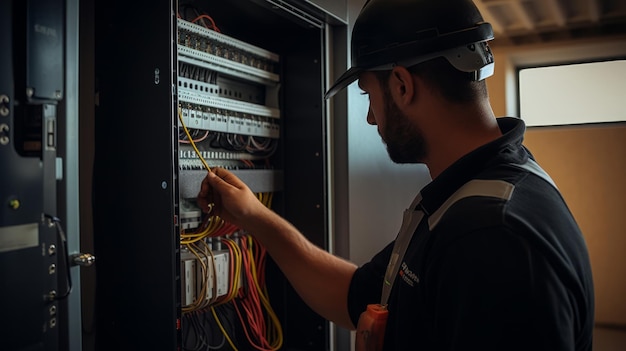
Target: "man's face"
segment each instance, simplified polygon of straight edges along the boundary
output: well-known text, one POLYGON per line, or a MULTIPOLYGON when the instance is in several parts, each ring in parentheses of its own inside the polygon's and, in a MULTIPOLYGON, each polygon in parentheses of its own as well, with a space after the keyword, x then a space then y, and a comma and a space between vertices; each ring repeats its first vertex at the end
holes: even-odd
POLYGON ((368 123, 378 126, 378 131, 383 141, 387 146, 387 150, 391 160, 397 163, 416 163, 423 162, 426 156, 427 149, 423 135, 419 128, 406 113, 402 111, 393 99, 389 86, 386 82, 380 82, 375 75, 370 72, 365 72, 359 80, 359 85, 364 92, 370 99, 370 104, 367 119, 368 123))

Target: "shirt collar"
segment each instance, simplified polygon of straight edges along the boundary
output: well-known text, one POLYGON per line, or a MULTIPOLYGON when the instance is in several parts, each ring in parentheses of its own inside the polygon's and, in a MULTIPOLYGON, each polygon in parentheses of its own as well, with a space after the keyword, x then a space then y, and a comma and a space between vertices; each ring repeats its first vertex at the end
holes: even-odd
POLYGON ((506 163, 515 163, 520 164, 526 162, 529 154, 522 144, 525 128, 524 122, 520 118, 506 117, 496 119, 503 135, 499 138, 474 150, 462 157, 450 166, 421 190, 422 199, 421 206, 427 215, 436 211, 445 201, 450 196, 464 184, 475 177, 484 170, 493 166, 506 163))

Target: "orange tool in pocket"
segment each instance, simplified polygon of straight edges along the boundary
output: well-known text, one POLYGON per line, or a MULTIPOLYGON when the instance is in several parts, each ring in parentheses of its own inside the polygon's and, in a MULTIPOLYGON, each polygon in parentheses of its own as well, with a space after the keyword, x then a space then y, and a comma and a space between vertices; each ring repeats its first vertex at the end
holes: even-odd
POLYGON ((386 307, 379 304, 369 304, 364 312, 360 316, 357 327, 355 346, 355 351, 381 351, 383 348, 384 337, 388 315, 388 311, 386 307))

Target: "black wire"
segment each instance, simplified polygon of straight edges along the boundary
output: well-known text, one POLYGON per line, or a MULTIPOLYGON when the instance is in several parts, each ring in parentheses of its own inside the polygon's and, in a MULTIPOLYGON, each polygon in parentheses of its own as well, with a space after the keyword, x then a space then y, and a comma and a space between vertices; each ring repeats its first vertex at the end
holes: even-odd
POLYGON ((205 347, 206 343, 203 338, 204 332, 199 324, 200 323, 197 318, 198 317, 196 312, 192 312, 185 315, 186 323, 183 324, 183 328, 186 330, 184 341, 187 343, 183 343, 183 350, 197 351, 201 350, 205 347), (193 346, 188 345, 190 340, 192 340, 195 342, 193 346), (193 339, 191 338, 192 334, 191 333, 193 330, 193 339))
POLYGON ((230 133, 226 135, 226 141, 228 142, 229 148, 233 151, 242 151, 244 150, 246 146, 246 142, 242 140, 239 139, 239 135, 230 133))
POLYGON ((197 312, 193 312, 192 317, 192 323, 194 328, 196 332, 195 339, 196 337, 196 345, 197 345, 195 350, 200 350, 204 349, 207 344, 208 346, 208 342, 206 339, 206 332, 203 327, 201 321, 197 312))
POLYGON ((220 149, 222 148, 222 143, 223 133, 219 132, 217 132, 214 137, 210 141, 210 147, 220 149))
MULTIPOLYGON (((217 323, 212 315, 208 311, 203 314, 205 324, 206 323, 209 327, 213 327, 209 330, 215 331, 219 331, 219 328, 217 327, 217 323)), ((217 335, 221 335, 222 339, 218 345, 212 345, 208 344, 207 350, 219 350, 224 346, 226 342, 226 338, 224 334, 220 331, 217 335)), ((219 306, 215 307, 215 311, 216 315, 219 314, 219 306)), ((213 331, 211 339, 216 339, 216 333, 213 331)), ((227 327, 223 325, 225 329, 227 327)))
POLYGON ((204 141, 209 143, 209 146, 215 141, 218 136, 218 133, 213 131, 209 131, 209 135, 208 136, 206 140, 204 141))
MULTIPOLYGON (((219 329, 213 316, 209 308, 201 311, 196 311, 185 314, 183 322, 184 335, 183 344, 183 349, 189 351, 199 351, 222 350, 226 342, 226 337, 219 329), (220 340, 216 345, 210 342, 220 340)), ((227 331, 233 329, 233 323, 232 319, 227 317, 227 314, 223 314, 222 308, 216 306, 215 310, 216 314, 221 314, 225 322, 221 322, 227 331)))

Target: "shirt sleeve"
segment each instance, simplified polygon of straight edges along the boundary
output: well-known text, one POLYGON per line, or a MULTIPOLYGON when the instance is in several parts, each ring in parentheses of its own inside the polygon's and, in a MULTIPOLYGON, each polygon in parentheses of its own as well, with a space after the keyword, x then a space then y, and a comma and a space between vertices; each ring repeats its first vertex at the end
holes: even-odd
POLYGON ((373 259, 358 268, 352 278, 349 290, 347 303, 350 316, 353 323, 356 326, 361 313, 366 310, 368 304, 380 303, 385 272, 392 252, 394 241, 386 247, 372 258, 373 259))

